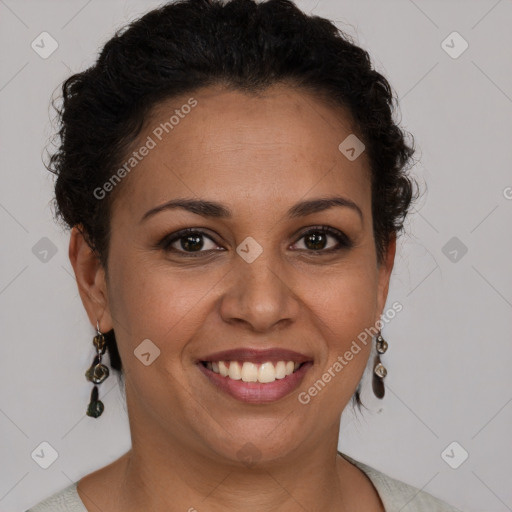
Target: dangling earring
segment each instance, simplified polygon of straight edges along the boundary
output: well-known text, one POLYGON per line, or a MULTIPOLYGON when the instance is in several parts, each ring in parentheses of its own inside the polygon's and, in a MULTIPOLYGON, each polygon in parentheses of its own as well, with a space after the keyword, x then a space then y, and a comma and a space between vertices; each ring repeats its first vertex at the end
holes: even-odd
POLYGON ((385 396, 385 391, 383 379, 387 374, 387 370, 382 364, 380 360, 380 354, 385 353, 388 347, 388 343, 384 339, 381 334, 380 329, 376 341, 376 345, 377 353, 375 357, 374 362, 372 385, 374 393, 377 398, 381 399, 385 396))
POLYGON ((96 418, 100 416, 104 409, 104 405, 102 401, 98 400, 98 388, 96 385, 104 381, 109 375, 109 371, 108 367, 101 363, 102 357, 106 350, 106 341, 104 336, 100 331, 98 321, 97 324, 97 335, 93 338, 93 343, 97 351, 97 353, 90 368, 84 373, 87 379, 95 384, 92 390, 89 404, 87 410, 87 415, 96 418))

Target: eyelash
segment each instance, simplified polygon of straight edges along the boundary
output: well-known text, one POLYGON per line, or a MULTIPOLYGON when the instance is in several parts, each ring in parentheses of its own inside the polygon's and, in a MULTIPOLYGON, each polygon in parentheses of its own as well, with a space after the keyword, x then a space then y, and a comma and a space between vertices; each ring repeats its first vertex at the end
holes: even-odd
MULTIPOLYGON (((204 232, 198 229, 192 228, 187 228, 165 236, 157 245, 157 247, 167 252, 172 252, 184 257, 199 257, 203 256, 211 251, 218 252, 216 249, 212 250, 189 252, 169 247, 175 242, 190 235, 199 235, 207 238, 216 243, 213 239, 204 232)), ((339 230, 326 226, 316 226, 309 229, 301 234, 297 241, 313 233, 322 233, 330 235, 336 239, 338 243, 336 247, 328 249, 312 250, 303 249, 308 253, 317 254, 329 254, 343 250, 350 249, 353 244, 349 237, 339 230)))

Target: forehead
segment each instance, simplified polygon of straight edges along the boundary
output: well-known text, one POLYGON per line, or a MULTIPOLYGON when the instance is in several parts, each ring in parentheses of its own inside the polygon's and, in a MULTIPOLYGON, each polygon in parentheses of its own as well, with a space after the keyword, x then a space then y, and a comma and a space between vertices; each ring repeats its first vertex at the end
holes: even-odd
POLYGON ((353 133, 351 121, 343 109, 330 106, 309 93, 278 84, 258 94, 229 90, 219 87, 210 87, 160 102, 153 108, 133 149, 136 151, 143 146, 151 147, 132 169, 123 186, 122 196, 129 196, 134 201, 122 201, 134 214, 175 197, 199 197, 233 203, 234 198, 245 198, 244 206, 249 206, 251 196, 261 203, 262 197, 268 197, 269 202, 282 201, 293 203, 309 194, 315 196, 337 192, 344 193, 363 206, 369 201, 370 186, 368 160, 364 152, 354 161, 348 160, 339 150, 340 143, 353 133))

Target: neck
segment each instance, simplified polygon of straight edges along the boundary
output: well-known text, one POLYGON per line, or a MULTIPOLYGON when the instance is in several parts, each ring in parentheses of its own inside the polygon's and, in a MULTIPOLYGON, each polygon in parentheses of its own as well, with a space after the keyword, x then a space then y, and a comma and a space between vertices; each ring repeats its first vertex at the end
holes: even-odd
POLYGON ((167 512, 171 509, 193 512, 205 510, 212 512, 229 512, 233 511, 258 512, 265 510, 288 512, 299 510, 349 510, 351 484, 354 469, 352 465, 337 454, 337 434, 330 442, 314 447, 306 447, 278 461, 269 461, 256 463, 224 460, 188 447, 150 436, 144 438, 143 442, 134 441, 132 449, 124 456, 120 472, 119 498, 124 505, 119 508, 128 511, 147 510, 167 512))

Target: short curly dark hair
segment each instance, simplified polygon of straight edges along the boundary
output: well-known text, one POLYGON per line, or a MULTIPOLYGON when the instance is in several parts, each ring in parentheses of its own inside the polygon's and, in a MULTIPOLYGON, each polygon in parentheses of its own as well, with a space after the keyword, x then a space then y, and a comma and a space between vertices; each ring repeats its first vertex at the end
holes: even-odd
MULTIPOLYGON (((371 66, 370 55, 326 18, 306 15, 289 0, 271 0, 260 2, 252 0, 178 0, 153 10, 121 29, 105 44, 95 64, 84 71, 71 75, 62 85, 62 104, 57 106, 59 142, 46 167, 57 176, 55 187, 56 216, 68 227, 78 226, 107 271, 111 206, 120 186, 101 201, 92 192, 106 182, 123 161, 143 128, 147 116, 161 101, 208 86, 219 84, 234 90, 256 93, 274 84, 286 84, 344 109, 350 115, 356 135, 364 142, 371 166, 372 211, 377 258, 381 263, 391 237, 403 229, 403 223, 413 197, 414 180, 407 174, 415 150, 405 140, 406 133, 393 122, 393 102, 398 103, 387 80, 371 66)), ((122 375, 122 367, 113 330, 106 334, 111 364, 122 375)), ((359 386, 352 400, 360 407, 359 386)))

